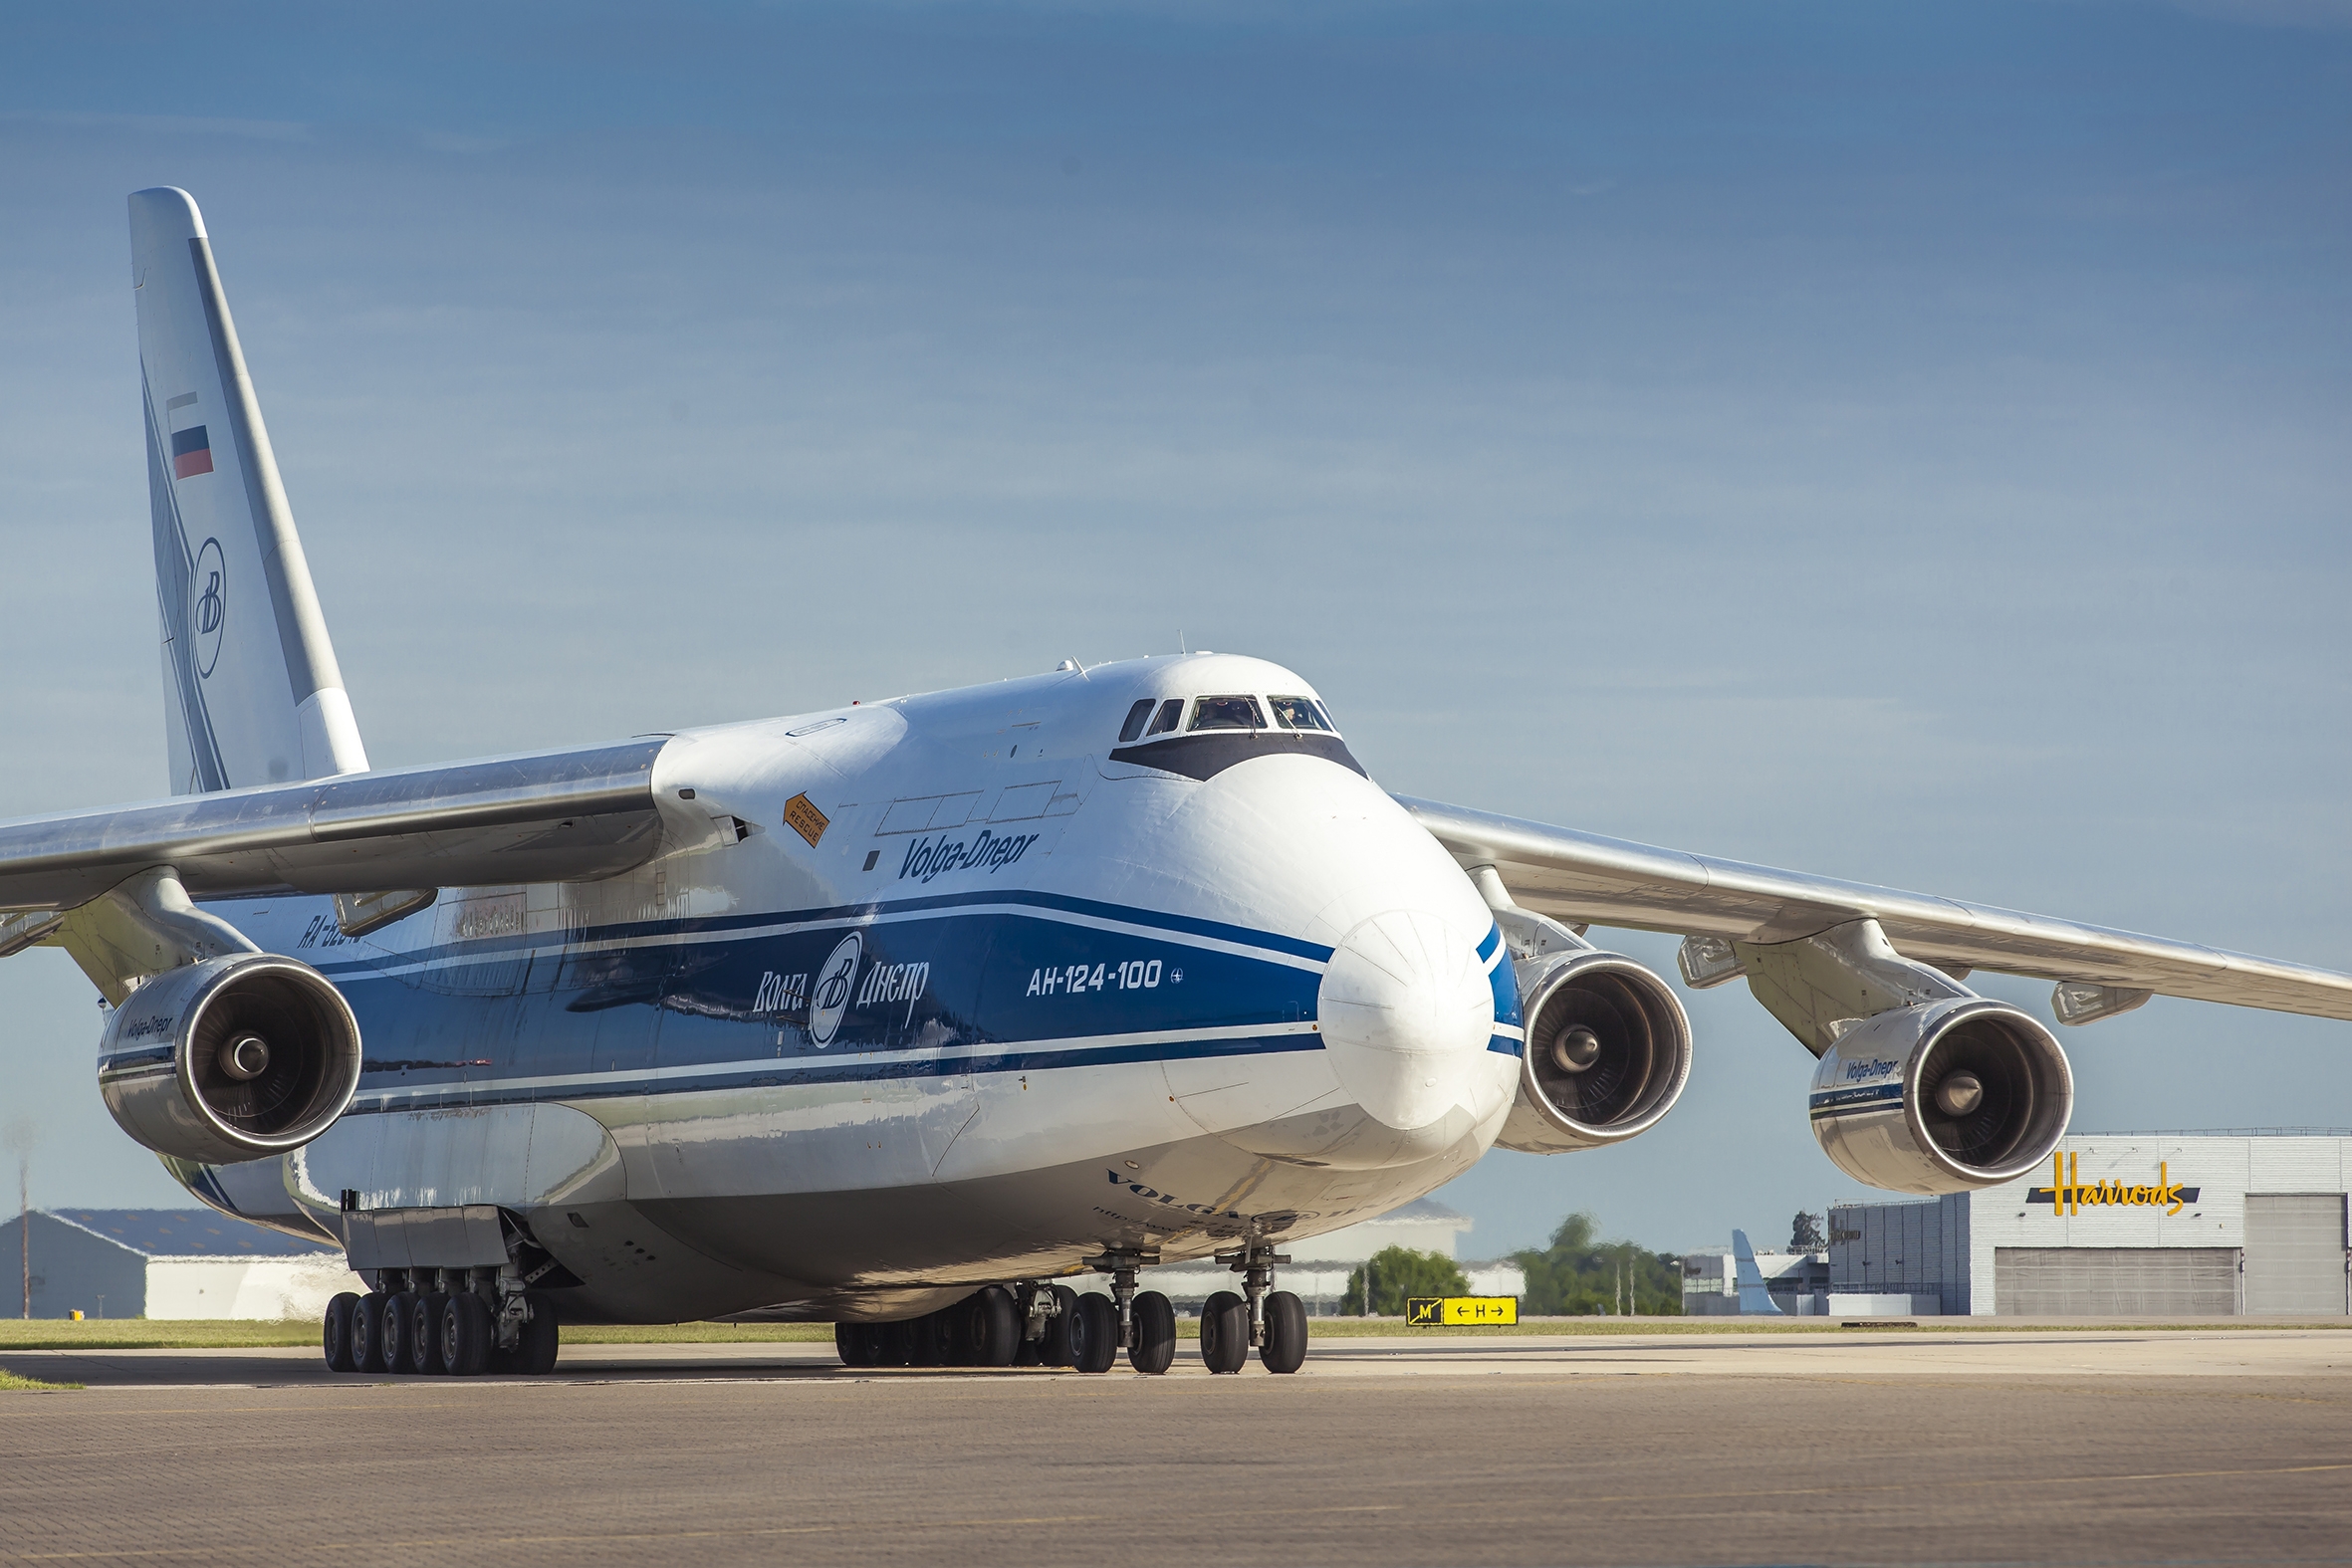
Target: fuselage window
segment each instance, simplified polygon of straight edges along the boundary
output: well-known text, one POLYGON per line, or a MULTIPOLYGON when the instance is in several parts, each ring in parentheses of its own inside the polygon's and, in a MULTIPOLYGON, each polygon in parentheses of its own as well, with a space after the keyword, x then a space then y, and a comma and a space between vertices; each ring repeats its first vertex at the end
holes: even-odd
POLYGON ((1118 736, 1119 744, 1133 743, 1141 734, 1144 726, 1154 707, 1154 699, 1144 698, 1134 703, 1126 717, 1118 736))
POLYGON ((1312 700, 1299 696, 1273 696, 1269 699, 1277 725, 1287 729, 1304 731, 1329 732, 1333 729, 1327 717, 1312 700))
POLYGON ((1148 734, 1155 736, 1176 730, 1181 718, 1184 704, 1182 699, 1171 698, 1163 702, 1151 724, 1148 734))
POLYGON ((1195 732, 1206 730, 1252 730, 1265 728, 1265 721, 1256 699, 1246 695, 1203 696, 1197 699, 1189 730, 1195 732))

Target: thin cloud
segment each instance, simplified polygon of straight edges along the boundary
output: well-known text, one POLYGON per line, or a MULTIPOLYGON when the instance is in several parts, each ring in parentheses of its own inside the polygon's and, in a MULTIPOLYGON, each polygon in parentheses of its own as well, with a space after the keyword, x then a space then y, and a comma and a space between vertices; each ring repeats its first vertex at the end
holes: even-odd
POLYGON ((302 142, 312 140, 312 126, 301 122, 256 119, 53 112, 5 112, 0 117, 8 120, 77 129, 116 129, 167 135, 209 135, 284 142, 302 142))

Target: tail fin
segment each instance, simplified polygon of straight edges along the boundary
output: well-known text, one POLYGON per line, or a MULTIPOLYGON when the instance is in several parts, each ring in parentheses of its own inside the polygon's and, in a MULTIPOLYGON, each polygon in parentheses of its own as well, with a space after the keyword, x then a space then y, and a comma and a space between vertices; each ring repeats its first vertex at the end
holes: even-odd
POLYGON ((1744 1231, 1735 1230, 1733 1233, 1736 1277, 1742 1315, 1784 1315, 1781 1309, 1773 1300, 1757 1262, 1754 1250, 1744 1231))
POLYGON ((128 197, 157 588, 162 624, 167 736, 174 793, 192 793, 366 770, 367 764, 196 203, 183 190, 158 186, 128 197))

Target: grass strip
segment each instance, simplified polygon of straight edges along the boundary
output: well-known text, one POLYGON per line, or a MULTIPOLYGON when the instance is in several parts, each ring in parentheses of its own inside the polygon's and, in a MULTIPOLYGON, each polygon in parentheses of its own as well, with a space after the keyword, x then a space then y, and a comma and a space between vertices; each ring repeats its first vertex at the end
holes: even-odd
POLYGON ((51 1392, 81 1390, 85 1385, 77 1383, 48 1382, 23 1377, 0 1368, 0 1393, 19 1392, 51 1392))

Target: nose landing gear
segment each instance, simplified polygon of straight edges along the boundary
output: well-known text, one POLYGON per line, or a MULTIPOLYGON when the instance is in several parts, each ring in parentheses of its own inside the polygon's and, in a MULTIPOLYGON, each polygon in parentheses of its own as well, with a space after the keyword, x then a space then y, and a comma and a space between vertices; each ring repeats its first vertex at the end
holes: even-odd
POLYGON ((1240 1372, 1253 1345, 1267 1371, 1282 1374, 1295 1373, 1303 1363, 1307 1344, 1307 1322, 1302 1300, 1293 1292, 1274 1290, 1274 1267, 1291 1262, 1255 1223, 1241 1247, 1216 1255, 1216 1260, 1243 1275, 1244 1297, 1225 1290, 1212 1296, 1203 1309, 1201 1341, 1203 1359, 1211 1372, 1240 1372))
MULTIPOLYGON (((1132 1369, 1148 1375, 1164 1374, 1172 1364, 1175 1350, 1175 1317, 1172 1303, 1159 1291, 1137 1291, 1137 1273, 1141 1267, 1156 1265, 1160 1260, 1158 1249, 1106 1247, 1101 1253, 1081 1260, 1095 1271, 1110 1274, 1116 1345, 1125 1347, 1132 1369)), ((1111 1356, 1105 1355, 1100 1368, 1084 1367, 1080 1370, 1108 1370, 1111 1356)))

